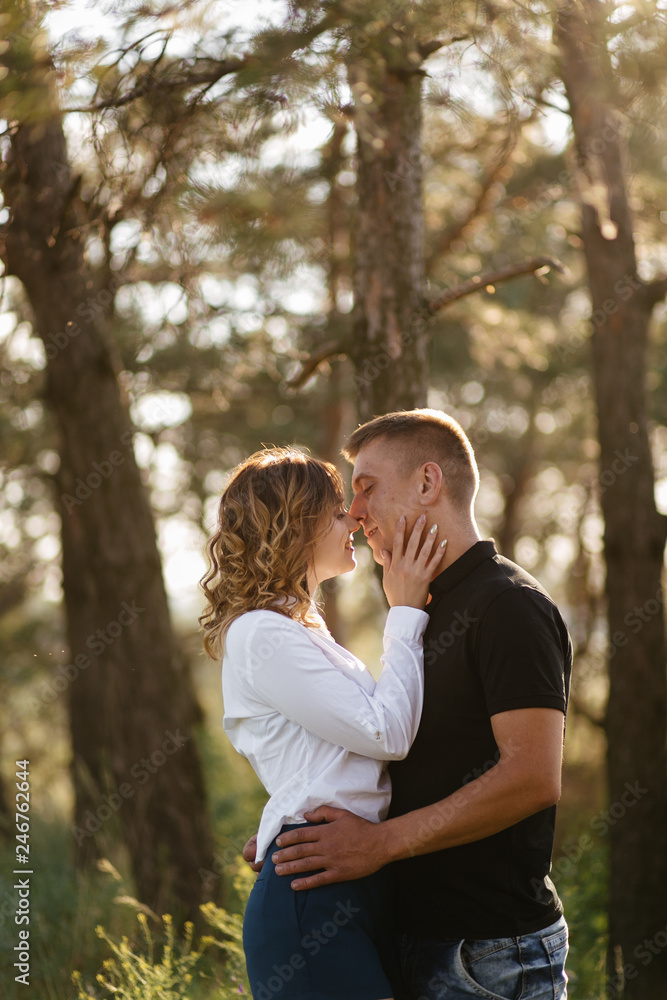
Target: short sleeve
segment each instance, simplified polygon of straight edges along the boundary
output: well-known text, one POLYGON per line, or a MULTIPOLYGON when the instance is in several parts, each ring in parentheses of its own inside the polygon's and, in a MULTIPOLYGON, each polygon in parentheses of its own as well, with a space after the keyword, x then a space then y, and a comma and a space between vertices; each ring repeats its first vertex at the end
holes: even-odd
POLYGON ((477 637, 475 661, 481 680, 489 716, 515 709, 541 707, 558 709, 565 713, 567 706, 567 690, 566 671, 570 654, 569 637, 555 605, 544 595, 528 587, 512 587, 495 597, 483 614, 477 637))

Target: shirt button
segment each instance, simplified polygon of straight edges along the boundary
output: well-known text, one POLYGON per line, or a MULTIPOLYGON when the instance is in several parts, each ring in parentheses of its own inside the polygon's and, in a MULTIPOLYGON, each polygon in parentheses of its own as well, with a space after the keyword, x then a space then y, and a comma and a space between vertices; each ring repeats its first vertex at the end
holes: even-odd
POLYGON ((381 738, 381 733, 378 731, 376 731, 375 734, 375 738, 376 740, 380 740, 381 738))

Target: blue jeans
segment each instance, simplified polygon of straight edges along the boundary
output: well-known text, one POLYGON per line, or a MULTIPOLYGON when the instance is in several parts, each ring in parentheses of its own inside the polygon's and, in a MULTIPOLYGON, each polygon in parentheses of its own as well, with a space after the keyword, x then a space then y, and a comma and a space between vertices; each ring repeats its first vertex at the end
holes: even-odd
POLYGON ((433 940, 409 934, 401 935, 401 963, 403 977, 407 991, 401 1000, 518 1000, 566 1000, 568 978, 564 968, 568 947, 568 927, 562 916, 558 921, 539 931, 515 937, 484 940, 433 940))

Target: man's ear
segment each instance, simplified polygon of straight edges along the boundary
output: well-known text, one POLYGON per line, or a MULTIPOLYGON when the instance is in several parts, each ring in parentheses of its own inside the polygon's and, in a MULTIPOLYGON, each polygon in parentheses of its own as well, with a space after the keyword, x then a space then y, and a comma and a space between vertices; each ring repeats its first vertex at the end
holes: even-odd
POLYGON ((436 501, 439 497, 441 492, 443 481, 443 475, 440 466, 434 462, 427 462, 420 470, 419 496, 422 504, 428 505, 436 501))

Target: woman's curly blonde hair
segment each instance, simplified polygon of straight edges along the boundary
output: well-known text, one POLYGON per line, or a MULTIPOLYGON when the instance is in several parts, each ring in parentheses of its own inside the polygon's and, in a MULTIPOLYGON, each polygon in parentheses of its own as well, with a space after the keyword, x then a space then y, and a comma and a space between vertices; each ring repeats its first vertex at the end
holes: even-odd
POLYGON ((225 634, 233 621, 247 611, 269 608, 310 626, 317 626, 307 585, 307 574, 316 544, 329 530, 336 509, 344 504, 344 487, 342 477, 334 465, 314 458, 294 448, 266 448, 253 454, 234 469, 220 501, 217 527, 207 546, 210 567, 200 582, 207 600, 206 611, 198 618, 204 632, 203 645, 209 656, 216 659, 223 651, 225 634))

